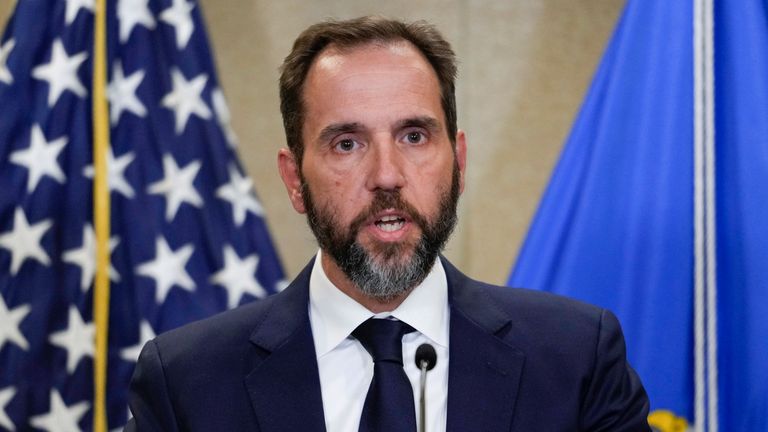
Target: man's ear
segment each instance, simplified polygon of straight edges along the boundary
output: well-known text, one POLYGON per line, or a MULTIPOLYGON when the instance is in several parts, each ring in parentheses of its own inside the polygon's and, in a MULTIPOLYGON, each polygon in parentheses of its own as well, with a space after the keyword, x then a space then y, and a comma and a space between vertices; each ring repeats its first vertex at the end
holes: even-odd
POLYGON ((294 209, 300 214, 304 214, 306 211, 302 197, 302 185, 300 173, 300 168, 293 153, 288 148, 281 148, 278 153, 278 167, 280 175, 285 186, 294 209))
POLYGON ((455 152, 456 158, 460 173, 460 193, 463 193, 465 183, 466 161, 466 154, 467 150, 466 145, 466 135, 464 131, 459 129, 456 135, 456 148, 455 152))

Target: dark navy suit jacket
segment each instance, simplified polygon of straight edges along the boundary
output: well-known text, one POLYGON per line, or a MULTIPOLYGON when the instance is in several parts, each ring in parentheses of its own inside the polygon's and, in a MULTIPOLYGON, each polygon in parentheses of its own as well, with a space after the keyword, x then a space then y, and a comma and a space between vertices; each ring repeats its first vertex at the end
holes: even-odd
MULTIPOLYGON (((649 402, 637 375, 626 362, 624 341, 618 321, 609 311, 554 295, 534 291, 492 286, 471 280, 443 259, 448 281, 450 314, 449 389, 447 404, 447 430, 451 432, 484 431, 646 431, 649 402)), ((311 262, 284 292, 158 336, 143 348, 131 384, 130 405, 134 418, 125 429, 143 431, 215 431, 308 432, 325 430, 318 369, 308 313, 308 287, 311 262)))

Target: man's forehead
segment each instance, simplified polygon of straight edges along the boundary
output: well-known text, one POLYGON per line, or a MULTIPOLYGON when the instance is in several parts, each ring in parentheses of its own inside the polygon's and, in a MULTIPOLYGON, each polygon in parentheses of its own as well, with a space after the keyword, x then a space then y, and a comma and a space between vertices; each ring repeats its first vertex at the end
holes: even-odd
POLYGON ((439 101, 440 93, 439 83, 436 74, 429 63, 410 45, 387 46, 370 44, 351 50, 322 52, 308 74, 303 94, 305 105, 308 111, 332 101, 331 106, 322 106, 322 111, 327 114, 329 109, 334 110, 350 105, 360 108, 373 107, 383 104, 399 104, 408 103, 420 106, 426 103, 439 101))
POLYGON ((338 98, 347 93, 374 92, 377 87, 400 81, 398 87, 404 91, 415 86, 427 86, 427 92, 437 91, 438 97, 441 93, 438 77, 433 67, 419 50, 405 39, 389 42, 374 42, 351 46, 329 46, 318 54, 307 74, 302 96, 306 105, 313 98, 309 95, 338 98))

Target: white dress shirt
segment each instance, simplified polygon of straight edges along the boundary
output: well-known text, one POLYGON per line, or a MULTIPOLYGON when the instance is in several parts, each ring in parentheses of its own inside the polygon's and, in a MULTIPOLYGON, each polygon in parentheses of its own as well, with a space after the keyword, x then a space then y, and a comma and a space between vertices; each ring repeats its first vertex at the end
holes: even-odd
POLYGON ((359 342, 351 336, 352 331, 361 323, 372 317, 381 318, 393 317, 406 323, 417 330, 403 337, 403 354, 404 368, 413 388, 417 425, 419 421, 420 371, 415 364, 415 350, 423 343, 430 343, 436 349, 437 361, 435 368, 428 372, 426 384, 426 418, 427 432, 442 432, 446 430, 448 377, 449 313, 446 275, 439 258, 424 281, 414 289, 398 308, 393 311, 376 315, 332 285, 322 267, 319 251, 311 273, 309 291, 309 316, 316 350, 326 428, 328 432, 357 432, 365 399, 373 376, 373 362, 371 357, 359 342))

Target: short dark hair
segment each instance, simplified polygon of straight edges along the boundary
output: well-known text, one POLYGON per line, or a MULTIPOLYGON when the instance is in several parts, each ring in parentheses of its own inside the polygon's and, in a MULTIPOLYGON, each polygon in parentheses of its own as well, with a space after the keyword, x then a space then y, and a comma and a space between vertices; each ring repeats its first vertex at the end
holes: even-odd
POLYGON ((300 169, 304 148, 302 138, 302 132, 305 110, 302 97, 304 83, 313 62, 317 55, 330 45, 343 49, 351 48, 369 43, 405 41, 409 42, 421 52, 434 69, 440 86, 442 106, 449 138, 454 145, 457 128, 455 93, 455 81, 457 73, 454 53, 450 45, 434 26, 424 21, 408 23, 377 16, 366 16, 344 21, 328 20, 311 26, 301 33, 294 43, 291 53, 286 57, 281 67, 280 86, 281 109, 288 147, 297 159, 300 169))

